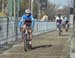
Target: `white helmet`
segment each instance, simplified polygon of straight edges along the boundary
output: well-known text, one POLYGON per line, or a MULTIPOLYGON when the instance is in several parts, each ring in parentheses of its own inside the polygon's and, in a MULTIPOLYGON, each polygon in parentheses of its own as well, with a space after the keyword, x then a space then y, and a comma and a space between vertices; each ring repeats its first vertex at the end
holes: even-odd
POLYGON ((26 8, 25 13, 31 13, 31 12, 28 8, 27 10, 26 8))

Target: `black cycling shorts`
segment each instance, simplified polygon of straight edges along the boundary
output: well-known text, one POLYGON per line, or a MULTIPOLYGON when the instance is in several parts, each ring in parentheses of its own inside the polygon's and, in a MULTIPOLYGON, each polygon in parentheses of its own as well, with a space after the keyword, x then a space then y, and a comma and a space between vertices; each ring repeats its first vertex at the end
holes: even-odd
POLYGON ((66 24, 69 22, 67 19, 66 24))

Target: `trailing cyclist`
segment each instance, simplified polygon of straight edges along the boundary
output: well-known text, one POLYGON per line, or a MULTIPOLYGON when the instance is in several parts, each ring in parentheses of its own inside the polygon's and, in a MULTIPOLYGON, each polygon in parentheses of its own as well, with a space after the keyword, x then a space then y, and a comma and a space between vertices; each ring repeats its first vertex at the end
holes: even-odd
POLYGON ((58 15, 56 19, 57 30, 59 31, 59 35, 61 35, 62 29, 62 20, 61 15, 58 15))
POLYGON ((67 32, 69 28, 69 20, 65 15, 64 20, 64 27, 67 32))
POLYGON ((30 38, 30 42, 29 43, 32 48, 32 41, 31 43, 32 37, 32 33, 34 26, 34 19, 32 15, 30 10, 28 8, 27 10, 26 8, 25 13, 21 18, 21 19, 18 24, 19 27, 21 32, 22 32, 22 37, 24 41, 23 31, 24 32, 26 28, 26 22, 32 23, 31 24, 30 26, 29 24, 30 29, 29 30, 30 38))

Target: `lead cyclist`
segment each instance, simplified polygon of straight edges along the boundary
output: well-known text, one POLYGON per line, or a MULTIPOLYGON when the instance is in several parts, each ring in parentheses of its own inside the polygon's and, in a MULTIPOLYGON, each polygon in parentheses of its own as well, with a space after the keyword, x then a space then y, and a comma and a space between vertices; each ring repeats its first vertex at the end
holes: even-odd
MULTIPOLYGON (((25 13, 21 18, 21 19, 18 23, 18 25, 20 29, 20 30, 22 33, 22 38, 23 38, 23 34, 25 27, 26 29, 26 24, 24 24, 26 20, 27 21, 31 21, 32 22, 31 25, 31 29, 29 30, 30 36, 30 42, 29 42, 32 48, 32 33, 34 26, 34 22, 35 22, 30 10, 28 8, 27 10, 26 8, 25 13)), ((23 40, 24 40, 25 39, 23 39, 23 40)))

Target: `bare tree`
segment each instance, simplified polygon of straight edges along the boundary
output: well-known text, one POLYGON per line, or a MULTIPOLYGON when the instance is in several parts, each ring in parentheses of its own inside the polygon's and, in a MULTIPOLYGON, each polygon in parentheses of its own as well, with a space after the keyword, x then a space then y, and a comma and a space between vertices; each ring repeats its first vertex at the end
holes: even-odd
POLYGON ((53 20, 57 13, 58 6, 55 4, 49 2, 48 5, 48 10, 47 8, 49 19, 49 20, 53 21, 53 20))
POLYGON ((74 0, 68 0, 68 5, 69 7, 73 7, 74 5, 74 0))

